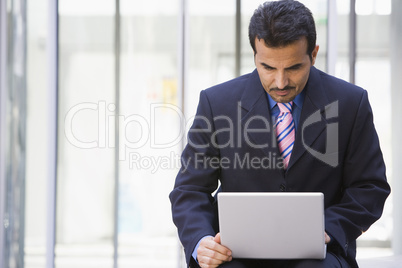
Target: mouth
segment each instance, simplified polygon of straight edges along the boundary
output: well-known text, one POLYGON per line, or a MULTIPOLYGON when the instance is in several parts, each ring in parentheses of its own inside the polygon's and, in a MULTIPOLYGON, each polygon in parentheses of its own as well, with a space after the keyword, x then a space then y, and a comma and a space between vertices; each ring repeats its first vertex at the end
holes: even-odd
POLYGON ((289 90, 276 90, 275 93, 280 96, 285 96, 291 91, 289 90))
POLYGON ((292 89, 293 91, 294 87, 286 87, 282 89, 276 88, 271 88, 270 92, 274 92, 278 95, 281 96, 285 96, 289 94, 292 89))

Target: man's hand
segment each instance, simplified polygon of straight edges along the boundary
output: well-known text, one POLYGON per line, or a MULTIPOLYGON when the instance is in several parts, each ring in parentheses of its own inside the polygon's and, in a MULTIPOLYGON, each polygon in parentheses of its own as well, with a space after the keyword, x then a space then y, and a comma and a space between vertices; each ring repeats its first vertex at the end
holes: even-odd
POLYGON ((232 260, 231 251, 227 248, 222 245, 221 246, 220 232, 214 237, 207 237, 201 240, 200 244, 197 251, 197 258, 199 265, 203 268, 214 268, 225 262, 228 262, 232 260))
POLYGON ((329 244, 330 243, 331 239, 325 231, 325 244, 329 244))

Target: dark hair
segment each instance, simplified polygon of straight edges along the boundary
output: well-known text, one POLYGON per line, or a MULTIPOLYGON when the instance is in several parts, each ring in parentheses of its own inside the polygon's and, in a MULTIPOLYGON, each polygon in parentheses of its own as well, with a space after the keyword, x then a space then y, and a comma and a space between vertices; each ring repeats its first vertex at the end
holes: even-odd
POLYGON ((257 53, 255 45, 256 37, 260 40, 263 39, 268 46, 273 47, 283 47, 288 45, 304 36, 307 38, 308 46, 307 53, 311 59, 313 51, 316 45, 316 32, 315 23, 311 11, 298 1, 290 0, 283 0, 279 1, 270 1, 260 5, 258 9, 256 9, 250 21, 249 28, 249 39, 255 55, 257 53))

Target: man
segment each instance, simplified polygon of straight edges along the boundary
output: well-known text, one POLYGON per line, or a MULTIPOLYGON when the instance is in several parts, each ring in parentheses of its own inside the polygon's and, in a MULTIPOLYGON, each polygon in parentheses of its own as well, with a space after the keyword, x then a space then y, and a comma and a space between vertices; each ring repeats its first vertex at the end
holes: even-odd
POLYGON ((313 67, 319 48, 316 44, 316 30, 311 12, 300 2, 289 0, 263 3, 255 12, 250 22, 249 37, 255 56, 256 71, 201 92, 196 117, 188 135, 188 143, 182 154, 182 167, 176 179, 174 189, 170 195, 173 217, 190 267, 302 267, 356 267, 356 239, 364 232, 381 216, 384 203, 390 192, 386 179, 384 163, 373 121, 372 113, 365 90, 330 76, 313 67), (241 260, 232 258, 230 249, 220 244, 216 203, 212 194, 221 182, 220 191, 235 192, 324 192, 327 256, 325 260, 241 260), (258 159, 265 159, 258 165, 258 159))

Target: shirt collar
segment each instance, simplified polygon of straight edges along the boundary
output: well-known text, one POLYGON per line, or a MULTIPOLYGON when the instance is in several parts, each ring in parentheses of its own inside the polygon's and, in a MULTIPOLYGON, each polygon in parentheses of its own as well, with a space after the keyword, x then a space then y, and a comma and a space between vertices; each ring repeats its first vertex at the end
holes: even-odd
MULTIPOLYGON (((300 108, 302 108, 303 102, 304 102, 305 94, 305 88, 301 93, 297 95, 293 101, 296 106, 300 108)), ((275 106, 278 103, 274 101, 268 93, 267 94, 269 103, 269 107, 271 111, 275 106)))

